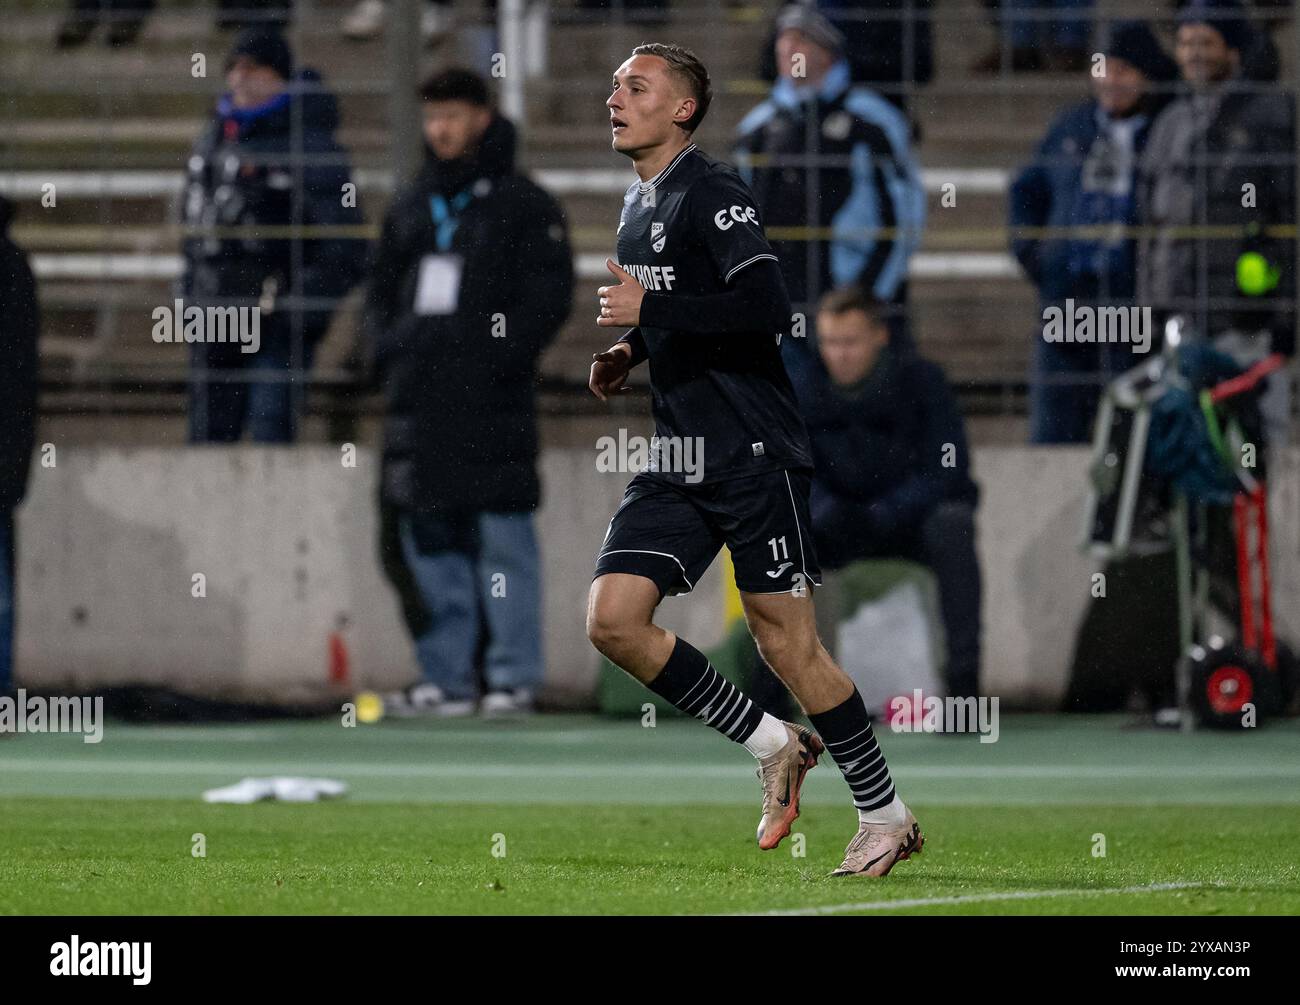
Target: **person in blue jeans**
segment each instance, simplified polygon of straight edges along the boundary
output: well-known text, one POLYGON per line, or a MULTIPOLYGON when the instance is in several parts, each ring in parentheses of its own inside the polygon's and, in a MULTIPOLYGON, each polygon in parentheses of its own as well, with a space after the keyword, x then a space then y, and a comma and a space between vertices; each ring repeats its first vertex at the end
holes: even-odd
POLYGON ((532 710, 543 675, 540 562, 532 518, 540 502, 535 391, 539 356, 567 318, 572 302, 572 258, 563 213, 555 200, 515 170, 515 128, 493 108, 485 80, 467 70, 451 69, 435 75, 421 86, 427 156, 421 170, 393 200, 372 255, 363 314, 363 335, 372 377, 382 385, 385 401, 380 497, 380 544, 383 569, 396 589, 421 671, 420 681, 385 698, 386 713, 397 716, 525 713, 532 710))
POLYGON ((0 358, 4 359, 0 371, 0 696, 13 690, 13 659, 16 583, 15 579, 16 551, 14 512, 25 495, 34 440, 37 405, 39 312, 35 280, 24 253, 9 239, 8 230, 13 213, 13 204, 0 195, 0 358))
POLYGON ((532 511, 506 513, 463 513, 449 519, 410 511, 399 519, 402 554, 422 597, 428 617, 423 631, 414 638, 424 684, 433 684, 438 691, 418 685, 386 702, 392 714, 430 710, 442 715, 472 714, 478 703, 480 691, 477 657, 482 649, 482 673, 486 686, 482 711, 486 715, 529 711, 543 679, 540 562, 532 511))

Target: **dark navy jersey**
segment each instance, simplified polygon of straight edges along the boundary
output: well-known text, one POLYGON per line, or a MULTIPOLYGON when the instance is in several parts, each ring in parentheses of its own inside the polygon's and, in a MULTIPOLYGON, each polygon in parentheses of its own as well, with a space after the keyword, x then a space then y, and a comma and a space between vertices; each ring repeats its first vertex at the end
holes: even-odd
MULTIPOLYGON (((656 434, 663 445, 656 457, 671 458, 674 450, 703 446, 703 469, 688 478, 661 460, 656 475, 676 483, 710 482, 782 468, 812 468, 811 449, 780 351, 781 331, 708 333, 641 326, 639 331, 648 356, 656 434)), ((702 153, 691 143, 649 182, 634 182, 625 195, 617 239, 617 260, 648 292, 670 296, 706 296, 723 294, 742 270, 776 257, 765 236, 754 198, 733 168, 702 153)))

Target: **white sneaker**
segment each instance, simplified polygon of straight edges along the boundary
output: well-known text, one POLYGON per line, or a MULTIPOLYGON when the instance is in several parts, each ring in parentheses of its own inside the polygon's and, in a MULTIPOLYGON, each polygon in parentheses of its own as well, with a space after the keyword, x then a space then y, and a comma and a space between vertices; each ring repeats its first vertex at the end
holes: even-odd
POLYGON ((342 21, 342 32, 346 37, 356 40, 367 40, 375 37, 382 31, 387 13, 386 0, 358 0, 353 9, 342 21))
POLYGON ((531 715, 535 710, 532 692, 522 689, 491 691, 484 696, 480 708, 480 714, 485 718, 494 718, 531 715))
POLYGON ((399 718, 442 717, 460 717, 473 715, 476 709, 475 700, 452 700, 447 698, 441 688, 432 683, 420 682, 402 691, 384 695, 384 715, 399 718))

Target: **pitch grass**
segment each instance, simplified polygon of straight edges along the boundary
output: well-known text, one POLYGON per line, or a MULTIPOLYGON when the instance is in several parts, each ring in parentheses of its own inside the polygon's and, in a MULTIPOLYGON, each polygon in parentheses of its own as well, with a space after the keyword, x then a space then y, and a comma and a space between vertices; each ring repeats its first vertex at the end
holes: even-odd
POLYGON ((756 809, 729 805, 664 806, 346 803, 218 806, 175 801, 24 797, 0 799, 0 914, 648 914, 765 912, 883 901, 1032 893, 1029 899, 978 900, 890 909, 899 913, 1035 914, 1300 914, 1300 805, 1205 806, 915 806, 927 835, 924 854, 900 865, 885 881, 828 878, 854 828, 848 808, 808 807, 794 829, 806 837, 806 857, 794 857, 789 839, 776 852, 759 853, 752 838, 756 809), (1189 888, 1107 894, 1099 891, 1164 883, 1203 884, 1189 888), (190 854, 195 833, 206 837, 206 859, 190 854), (493 857, 494 834, 503 836, 505 857, 493 857), (1095 835, 1104 835, 1106 856, 1094 857, 1095 835))

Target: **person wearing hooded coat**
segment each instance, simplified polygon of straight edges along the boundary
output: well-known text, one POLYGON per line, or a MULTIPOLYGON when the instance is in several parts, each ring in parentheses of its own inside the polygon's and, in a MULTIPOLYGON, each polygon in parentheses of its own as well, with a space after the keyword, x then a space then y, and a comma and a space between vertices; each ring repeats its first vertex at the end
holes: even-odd
POLYGON ((25 253, 9 238, 8 229, 15 210, 12 203, 0 195, 0 349, 5 363, 0 369, 0 698, 13 689, 12 671, 16 592, 15 571, 16 544, 14 515, 26 492, 34 441, 37 409, 39 312, 36 283, 25 253))
POLYGON ((390 714, 468 714, 481 693, 474 663, 481 647, 486 690, 481 711, 487 714, 529 711, 542 676, 540 566, 532 516, 540 502, 535 391, 539 357, 570 314, 573 283, 572 259, 563 212, 554 199, 514 169, 515 127, 492 108, 485 82, 469 70, 451 69, 434 76, 422 86, 428 154, 420 172, 393 200, 371 259, 362 326, 373 375, 382 385, 386 401, 381 482, 381 552, 386 570, 397 588, 422 674, 420 682, 385 700, 390 714))
MULTIPOLYGON (((339 121, 337 101, 313 69, 295 71, 289 46, 275 30, 249 29, 238 36, 226 63, 228 87, 191 152, 182 204, 184 267, 178 291, 185 307, 260 309, 258 339, 245 343, 195 342, 191 343, 190 442, 237 442, 247 429, 255 442, 286 443, 295 440, 305 372, 339 302, 361 278, 366 254, 361 218, 345 152, 334 137, 339 121), (307 228, 302 236, 284 236, 287 228, 307 228)), ((179 340, 182 319, 176 318, 172 341, 179 340)), ((155 325, 154 341, 167 341, 155 325)))

